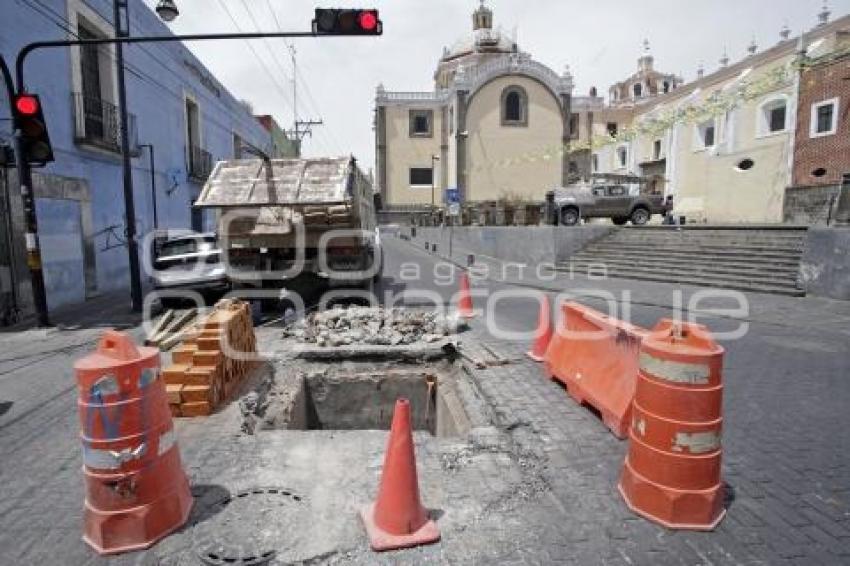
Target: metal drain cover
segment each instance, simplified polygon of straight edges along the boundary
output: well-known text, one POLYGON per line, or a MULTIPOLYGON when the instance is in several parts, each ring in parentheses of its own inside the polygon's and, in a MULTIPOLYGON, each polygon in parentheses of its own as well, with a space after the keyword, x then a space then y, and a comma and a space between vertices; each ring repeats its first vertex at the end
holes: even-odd
POLYGON ((300 509, 303 498, 289 489, 276 487, 260 487, 243 490, 226 496, 208 506, 205 517, 196 524, 194 538, 195 552, 202 563, 213 566, 255 566, 265 564, 277 557, 280 549, 296 545, 297 541, 292 539, 293 530, 288 527, 299 522, 300 509))

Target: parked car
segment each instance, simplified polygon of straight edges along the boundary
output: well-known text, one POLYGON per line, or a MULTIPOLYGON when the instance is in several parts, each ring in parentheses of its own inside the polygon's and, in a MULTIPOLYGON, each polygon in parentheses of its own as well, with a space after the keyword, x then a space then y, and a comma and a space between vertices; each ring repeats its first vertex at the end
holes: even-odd
MULTIPOLYGON (((186 289, 204 293, 223 292, 229 289, 230 285, 222 259, 216 235, 210 233, 174 237, 162 243, 154 261, 153 283, 157 290, 171 290, 186 289)), ((167 299, 163 302, 171 302, 167 299)))
POLYGON ((554 200, 557 222, 562 225, 577 225, 582 218, 611 218, 615 225, 623 225, 629 221, 638 226, 647 224, 654 214, 665 215, 672 203, 661 195, 642 194, 637 185, 609 184, 579 184, 554 190, 554 200))

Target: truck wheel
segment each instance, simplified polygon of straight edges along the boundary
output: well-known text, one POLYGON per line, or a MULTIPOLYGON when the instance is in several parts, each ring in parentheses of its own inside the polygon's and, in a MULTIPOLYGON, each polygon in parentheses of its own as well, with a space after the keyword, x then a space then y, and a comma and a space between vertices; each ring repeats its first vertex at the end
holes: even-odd
POLYGON ((639 207, 634 210, 631 215, 630 219, 633 225, 638 226, 642 226, 646 224, 650 219, 650 215, 649 211, 645 208, 639 207))
POLYGON ((561 210, 560 215, 560 221, 562 225, 569 226, 573 226, 579 223, 580 217, 579 213, 577 209, 572 207, 568 207, 561 210))
POLYGON ((628 218, 622 217, 616 217, 612 219, 613 223, 618 226, 622 226, 625 225, 628 220, 628 218))

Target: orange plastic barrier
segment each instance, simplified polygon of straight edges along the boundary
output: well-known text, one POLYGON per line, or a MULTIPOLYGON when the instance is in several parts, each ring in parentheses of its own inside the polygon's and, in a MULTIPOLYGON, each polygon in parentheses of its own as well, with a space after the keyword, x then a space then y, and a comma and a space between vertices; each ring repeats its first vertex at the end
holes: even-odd
POLYGON ((538 326, 535 339, 531 349, 527 354, 530 358, 537 362, 543 362, 548 347, 554 332, 551 319, 551 308, 548 295, 542 293, 538 322, 538 326))
POLYGON ((434 521, 429 519, 428 512, 421 503, 419 491, 411 426, 410 404, 407 399, 400 399, 396 402, 378 496, 376 502, 365 507, 360 512, 373 550, 380 551, 411 547, 435 542, 440 539, 440 532, 434 521))
POLYGON ((125 333, 106 331, 95 352, 74 363, 79 390, 78 398, 86 491, 83 539, 100 554, 111 554, 147 548, 186 522, 193 503, 187 479, 182 468, 164 385, 159 373, 159 350, 155 348, 138 348, 125 333))
POLYGON ((545 367, 548 374, 565 384, 570 395, 579 403, 589 405, 598 410, 606 426, 619 438, 626 438, 628 431, 638 369, 638 356, 641 341, 648 331, 608 316, 574 302, 567 302, 562 305, 563 320, 553 336, 545 355, 545 367))
POLYGON ((461 273, 460 282, 460 286, 458 302, 458 315, 463 318, 469 319, 474 318, 473 305, 470 288, 470 283, 468 275, 465 271, 461 273))
POLYGON ((640 355, 640 368, 634 403, 633 421, 629 436, 629 448, 618 488, 629 507, 637 513, 671 529, 713 530, 726 514, 723 505, 724 493, 721 477, 722 373, 724 349, 715 342, 707 329, 702 325, 677 324, 670 320, 662 320, 643 342, 640 355))

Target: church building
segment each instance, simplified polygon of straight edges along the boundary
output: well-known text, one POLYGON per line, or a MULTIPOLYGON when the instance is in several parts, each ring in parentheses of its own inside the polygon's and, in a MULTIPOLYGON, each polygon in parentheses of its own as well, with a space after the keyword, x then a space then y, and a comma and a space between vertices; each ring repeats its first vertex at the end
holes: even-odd
POLYGON ((477 202, 503 199, 541 201, 547 191, 590 173, 591 152, 566 152, 570 144, 589 140, 593 112, 604 108, 604 99, 592 91, 589 97, 573 96, 573 79, 567 66, 560 74, 521 50, 512 37, 494 26, 492 10, 483 4, 473 14, 471 34, 443 51, 434 74, 435 88, 428 92, 392 92, 379 85, 376 96, 376 183, 385 205, 442 205, 446 188, 457 188, 463 202, 477 202))

